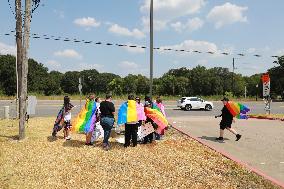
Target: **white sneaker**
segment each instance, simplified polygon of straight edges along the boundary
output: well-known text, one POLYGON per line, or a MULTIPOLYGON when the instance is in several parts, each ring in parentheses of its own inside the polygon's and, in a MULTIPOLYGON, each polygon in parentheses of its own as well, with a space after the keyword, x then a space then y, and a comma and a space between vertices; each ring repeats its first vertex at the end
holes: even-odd
POLYGON ((71 139, 71 136, 68 136, 64 139, 69 140, 71 139))

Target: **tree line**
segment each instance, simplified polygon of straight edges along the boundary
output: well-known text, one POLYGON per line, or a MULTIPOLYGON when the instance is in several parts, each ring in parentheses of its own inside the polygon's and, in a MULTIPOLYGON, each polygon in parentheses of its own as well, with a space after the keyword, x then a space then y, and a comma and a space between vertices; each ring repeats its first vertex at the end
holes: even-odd
MULTIPOLYGON (((28 79, 28 92, 45 95, 78 94, 78 81, 81 76, 82 80, 82 90, 83 94, 87 94, 93 92, 100 94, 111 92, 116 95, 120 95, 132 93, 137 94, 144 95, 149 93, 149 78, 139 74, 135 75, 130 74, 124 77, 111 73, 100 73, 94 69, 79 71, 70 71, 63 73, 56 71, 50 71, 42 64, 33 59, 28 59, 29 68, 28 79)), ((261 73, 250 76, 245 76, 230 72, 228 68, 216 67, 210 69, 200 65, 192 69, 188 69, 184 67, 170 70, 162 76, 153 80, 153 95, 159 95, 204 96, 232 94, 237 97, 245 96, 245 86, 247 90, 247 96, 262 96, 262 90, 261 73)), ((5 95, 12 96, 16 94, 16 84, 15 57, 11 55, 0 55, 0 95, 5 95)), ((266 71, 270 74, 271 80, 271 94, 273 98, 284 95, 284 56, 278 58, 274 67, 266 71)))

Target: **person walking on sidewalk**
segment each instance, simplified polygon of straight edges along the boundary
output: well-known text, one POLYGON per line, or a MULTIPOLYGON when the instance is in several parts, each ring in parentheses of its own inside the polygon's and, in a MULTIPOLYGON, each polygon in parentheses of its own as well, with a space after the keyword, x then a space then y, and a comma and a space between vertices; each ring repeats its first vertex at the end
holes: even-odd
POLYGON ((222 119, 220 123, 220 136, 215 140, 219 140, 223 141, 224 140, 223 135, 224 137, 224 130, 226 129, 230 131, 232 133, 236 135, 236 141, 238 141, 241 137, 241 135, 237 133, 237 131, 236 130, 231 128, 232 123, 234 120, 233 121, 233 116, 230 112, 226 106, 229 100, 227 97, 224 97, 221 101, 223 102, 224 106, 221 111, 222 111, 222 114, 217 116, 215 116, 215 118, 220 117, 222 117, 222 119))

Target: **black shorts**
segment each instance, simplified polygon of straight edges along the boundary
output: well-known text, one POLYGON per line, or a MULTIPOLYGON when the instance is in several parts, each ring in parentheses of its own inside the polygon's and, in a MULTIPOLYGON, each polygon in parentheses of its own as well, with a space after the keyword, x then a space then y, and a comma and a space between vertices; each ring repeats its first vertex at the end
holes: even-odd
POLYGON ((221 120, 220 125, 220 129, 223 130, 227 128, 231 128, 232 122, 232 120, 221 120))
POLYGON ((72 126, 71 121, 64 121, 64 128, 65 130, 70 129, 71 129, 72 126))

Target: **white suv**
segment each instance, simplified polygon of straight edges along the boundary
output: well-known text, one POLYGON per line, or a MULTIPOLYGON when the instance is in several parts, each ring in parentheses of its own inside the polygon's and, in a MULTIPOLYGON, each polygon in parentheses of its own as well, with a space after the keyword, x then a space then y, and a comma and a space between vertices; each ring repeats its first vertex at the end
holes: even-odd
POLYGON ((177 101, 177 107, 178 107, 184 110, 188 111, 192 109, 203 109, 209 111, 211 111, 213 108, 213 103, 211 102, 209 102, 197 97, 182 97, 181 99, 177 101))

